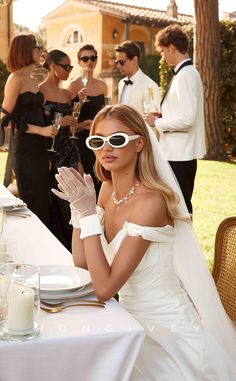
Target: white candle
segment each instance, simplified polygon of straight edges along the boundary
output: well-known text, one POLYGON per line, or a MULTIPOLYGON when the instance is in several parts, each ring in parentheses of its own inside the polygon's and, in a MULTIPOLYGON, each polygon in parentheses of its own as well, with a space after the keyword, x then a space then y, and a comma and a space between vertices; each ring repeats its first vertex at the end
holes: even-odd
POLYGON ((19 335, 29 333, 33 329, 34 317, 34 304, 35 294, 34 290, 30 288, 17 283, 12 283, 9 290, 8 299, 8 317, 7 322, 8 332, 12 334, 19 335))

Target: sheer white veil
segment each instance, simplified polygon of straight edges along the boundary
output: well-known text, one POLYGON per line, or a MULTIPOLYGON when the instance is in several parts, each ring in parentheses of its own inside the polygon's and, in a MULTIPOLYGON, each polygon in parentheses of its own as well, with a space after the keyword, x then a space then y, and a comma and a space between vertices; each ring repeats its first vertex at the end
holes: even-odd
MULTIPOLYGON (((228 354, 236 361, 236 330, 225 311, 220 300, 214 281, 208 269, 204 258, 192 228, 191 223, 187 223, 176 219, 175 224, 175 231, 176 235, 174 251, 174 264, 176 273, 189 296, 192 300, 201 318, 202 323, 215 337, 228 354)), ((181 191, 176 179, 168 162, 165 158, 155 134, 152 129, 146 124, 149 132, 156 169, 161 179, 173 189, 180 197, 179 211, 184 215, 188 215, 188 211, 181 191)))

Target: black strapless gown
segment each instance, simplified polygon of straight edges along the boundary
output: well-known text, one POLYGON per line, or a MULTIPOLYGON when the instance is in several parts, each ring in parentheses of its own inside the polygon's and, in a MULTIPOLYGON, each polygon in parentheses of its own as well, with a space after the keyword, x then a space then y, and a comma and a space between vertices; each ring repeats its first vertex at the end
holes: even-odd
POLYGON ((47 138, 34 134, 26 133, 26 125, 31 124, 43 127, 44 129, 45 125, 43 106, 44 99, 43 94, 39 92, 35 93, 29 91, 19 94, 13 114, 13 120, 15 133, 13 140, 13 168, 15 172, 19 194, 20 198, 26 203, 29 209, 37 215, 46 226, 49 226, 49 162, 47 150, 47 138))
MULTIPOLYGON (((56 153, 50 152, 51 169, 50 172, 50 188, 57 188, 57 183, 55 176, 58 172, 58 168, 62 166, 69 167, 74 167, 77 171, 80 160, 80 155, 77 140, 73 139, 70 139, 70 127, 62 127, 56 137, 54 146, 56 153)), ((59 198, 50 191, 50 207, 51 229, 53 233, 68 250, 71 251, 72 227, 69 223, 71 214, 69 203, 59 198)), ((72 108, 71 104, 54 102, 52 101, 46 101, 44 105, 45 113, 47 124, 51 124, 54 118, 55 112, 61 112, 63 116, 72 114, 72 108)), ((49 147, 52 143, 52 139, 49 139, 49 147)))
MULTIPOLYGON (((93 151, 88 148, 85 143, 86 138, 90 135, 88 130, 84 130, 77 133, 78 140, 78 144, 81 157, 81 161, 84 169, 84 172, 92 176, 94 182, 97 195, 98 195, 101 186, 101 182, 98 180, 94 171, 95 155, 93 151)), ((89 119, 93 120, 96 115, 100 109, 104 107, 104 96, 105 95, 101 94, 97 96, 89 96, 87 97, 89 101, 84 103, 81 109, 80 115, 78 121, 82 122, 89 119)), ((72 100, 74 101, 78 101, 78 96, 72 100)))

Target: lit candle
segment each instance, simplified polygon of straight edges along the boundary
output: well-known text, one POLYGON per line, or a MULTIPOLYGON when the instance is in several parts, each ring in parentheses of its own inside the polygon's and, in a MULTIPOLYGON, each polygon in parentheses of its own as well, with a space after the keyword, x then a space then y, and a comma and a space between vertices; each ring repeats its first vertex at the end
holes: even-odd
POLYGON ((8 314, 7 325, 9 334, 19 335, 29 333, 33 329, 34 317, 34 305, 35 293, 33 289, 17 283, 12 283, 9 290, 8 299, 8 314))

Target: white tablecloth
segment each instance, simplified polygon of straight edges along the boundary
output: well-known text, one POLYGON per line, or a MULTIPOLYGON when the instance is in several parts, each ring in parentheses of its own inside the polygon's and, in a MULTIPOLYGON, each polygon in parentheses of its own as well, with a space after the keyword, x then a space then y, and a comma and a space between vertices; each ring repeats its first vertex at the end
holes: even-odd
MULTIPOLYGON (((31 341, 25 342, 10 342, 0 341, 0 381, 121 381, 128 380, 145 335, 143 328, 113 299, 106 303, 106 309, 98 309, 87 307, 72 308, 53 315, 41 311, 41 332, 39 337, 31 341)), ((34 214, 27 218, 7 216, 7 236, 13 243, 16 258, 23 259, 25 263, 38 265, 49 264, 56 264, 73 265, 71 255, 40 221, 34 214)), ((0 183, 0 197, 10 197, 7 191, 0 183)))

